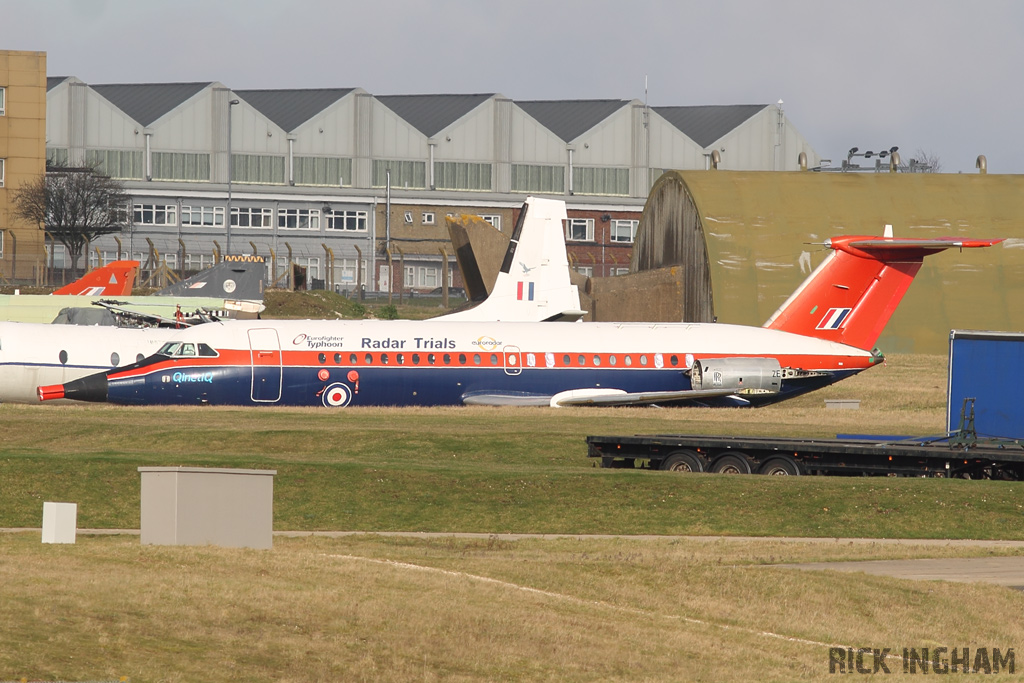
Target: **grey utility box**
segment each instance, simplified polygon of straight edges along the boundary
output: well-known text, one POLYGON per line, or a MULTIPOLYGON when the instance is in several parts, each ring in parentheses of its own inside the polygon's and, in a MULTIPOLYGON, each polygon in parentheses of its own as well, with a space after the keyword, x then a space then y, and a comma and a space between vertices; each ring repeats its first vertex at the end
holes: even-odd
POLYGON ((254 470, 187 467, 138 467, 141 477, 141 543, 164 545, 210 545, 267 549, 272 547, 273 478, 277 470, 254 470))

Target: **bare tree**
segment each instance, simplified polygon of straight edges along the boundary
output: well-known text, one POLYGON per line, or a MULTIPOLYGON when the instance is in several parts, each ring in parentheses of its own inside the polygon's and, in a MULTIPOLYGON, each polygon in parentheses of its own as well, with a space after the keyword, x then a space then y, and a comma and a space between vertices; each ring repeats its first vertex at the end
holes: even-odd
POLYGON ((913 172, 936 173, 941 173, 942 169, 942 163, 940 158, 935 154, 927 151, 922 148, 918 148, 909 162, 907 170, 913 172))
POLYGON ((99 172, 94 168, 74 168, 63 166, 48 166, 46 174, 20 186, 13 194, 12 198, 16 215, 41 227, 66 248, 72 262, 72 277, 76 277, 78 263, 87 244, 97 237, 122 230, 129 222, 128 206, 129 198, 122 183, 99 172))

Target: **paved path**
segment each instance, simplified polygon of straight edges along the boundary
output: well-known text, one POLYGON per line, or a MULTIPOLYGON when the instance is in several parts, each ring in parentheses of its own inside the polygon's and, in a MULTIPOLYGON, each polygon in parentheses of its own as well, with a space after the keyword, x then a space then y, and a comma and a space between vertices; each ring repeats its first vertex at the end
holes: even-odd
MULTIPOLYGON (((276 537, 301 537, 312 536, 336 538, 363 535, 422 538, 448 538, 517 540, 534 539, 546 540, 567 539, 586 540, 625 539, 649 541, 664 540, 683 540, 695 542, 759 542, 806 543, 840 545, 893 545, 945 547, 1024 548, 1024 541, 999 540, 828 538, 702 536, 614 535, 478 533, 331 531, 274 531, 276 537)), ((985 582, 1024 590, 1024 556, 1017 557, 962 558, 869 561, 825 562, 777 565, 771 566, 805 570, 827 570, 864 573, 920 580, 942 580, 964 582, 985 582)), ((139 529, 77 529, 79 535, 140 535, 139 529)), ((2 528, 0 533, 42 533, 40 528, 2 528)))

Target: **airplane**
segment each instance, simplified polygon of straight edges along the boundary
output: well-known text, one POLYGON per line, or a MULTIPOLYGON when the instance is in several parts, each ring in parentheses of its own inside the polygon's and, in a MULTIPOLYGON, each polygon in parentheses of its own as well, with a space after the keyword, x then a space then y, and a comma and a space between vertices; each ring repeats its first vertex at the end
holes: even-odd
POLYGON ((261 257, 226 257, 222 262, 186 280, 159 291, 151 296, 89 295, 32 295, 26 294, 0 295, 0 321, 83 324, 180 325, 206 321, 217 315, 255 315, 263 310, 265 267, 261 257))
POLYGON ((587 313, 582 310, 577 287, 570 282, 568 259, 564 241, 564 225, 567 215, 564 201, 530 197, 526 201, 512 234, 503 262, 489 296, 478 304, 432 318, 436 321, 512 321, 529 322, 552 321, 576 321, 587 313))
MULTIPOLYGON (((156 352, 171 336, 171 329, 143 330, 104 326, 77 326, 54 336, 51 325, 19 322, 0 323, 0 403, 38 403, 37 386, 62 383, 137 361, 156 352)), ((566 215, 564 202, 529 197, 515 229, 505 261, 489 297, 470 309, 437 317, 432 320, 517 320, 530 321, 574 319, 581 315, 578 289, 569 282, 569 269, 562 232, 566 215), (524 274, 518 278, 511 278, 510 268, 524 274)), ((176 286, 180 289, 194 286, 185 281, 176 286)))
POLYGON ((762 327, 714 323, 573 323, 435 320, 415 321, 226 321, 176 331, 157 353, 137 363, 71 381, 37 388, 40 401, 66 399, 134 405, 201 404, 345 407, 371 405, 506 405, 565 406, 691 405, 752 407, 775 403, 834 383, 881 363, 884 355, 872 347, 927 256, 951 248, 985 248, 1002 241, 955 238, 920 239, 868 236, 840 236, 822 243, 832 252, 762 327))
POLYGON ((54 291, 51 295, 119 296, 131 294, 138 272, 140 265, 139 261, 127 260, 113 262, 96 268, 87 273, 81 278, 54 291))

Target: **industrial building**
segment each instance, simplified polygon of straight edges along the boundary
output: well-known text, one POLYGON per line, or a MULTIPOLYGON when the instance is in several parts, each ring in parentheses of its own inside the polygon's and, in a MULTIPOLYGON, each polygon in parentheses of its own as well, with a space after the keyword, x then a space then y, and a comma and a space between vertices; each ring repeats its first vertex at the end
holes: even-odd
MULTIPOLYGON (((94 85, 70 76, 45 78, 45 156, 53 165, 92 166, 123 181, 132 199, 130 230, 95 240, 90 249, 90 266, 120 257, 165 263, 174 270, 196 271, 226 253, 253 253, 269 258, 271 279, 282 285, 290 262, 305 267, 310 282, 344 290, 384 291, 390 287, 426 291, 457 279, 445 218, 450 215, 479 215, 499 230, 510 229, 527 194, 565 198, 570 218, 566 230, 571 261, 585 275, 610 276, 626 271, 640 213, 652 183, 666 169, 796 170, 801 152, 815 165, 819 157, 786 117, 781 104, 651 107, 638 100, 517 101, 499 94, 376 95, 357 87, 302 90, 234 90, 220 82, 94 85)), ((6 234, 32 234, 35 247, 18 249, 18 279, 40 272, 44 259, 37 227, 4 222, 0 227, 6 234)), ((69 265, 58 242, 50 256, 57 271, 69 265)), ((0 259, 0 274, 12 278, 14 263, 0 259)), ((19 83, 6 81, 10 104, 19 83)), ((45 76, 45 55, 40 54, 38 79, 45 76)), ((28 173, 41 173, 42 159, 28 173)))

